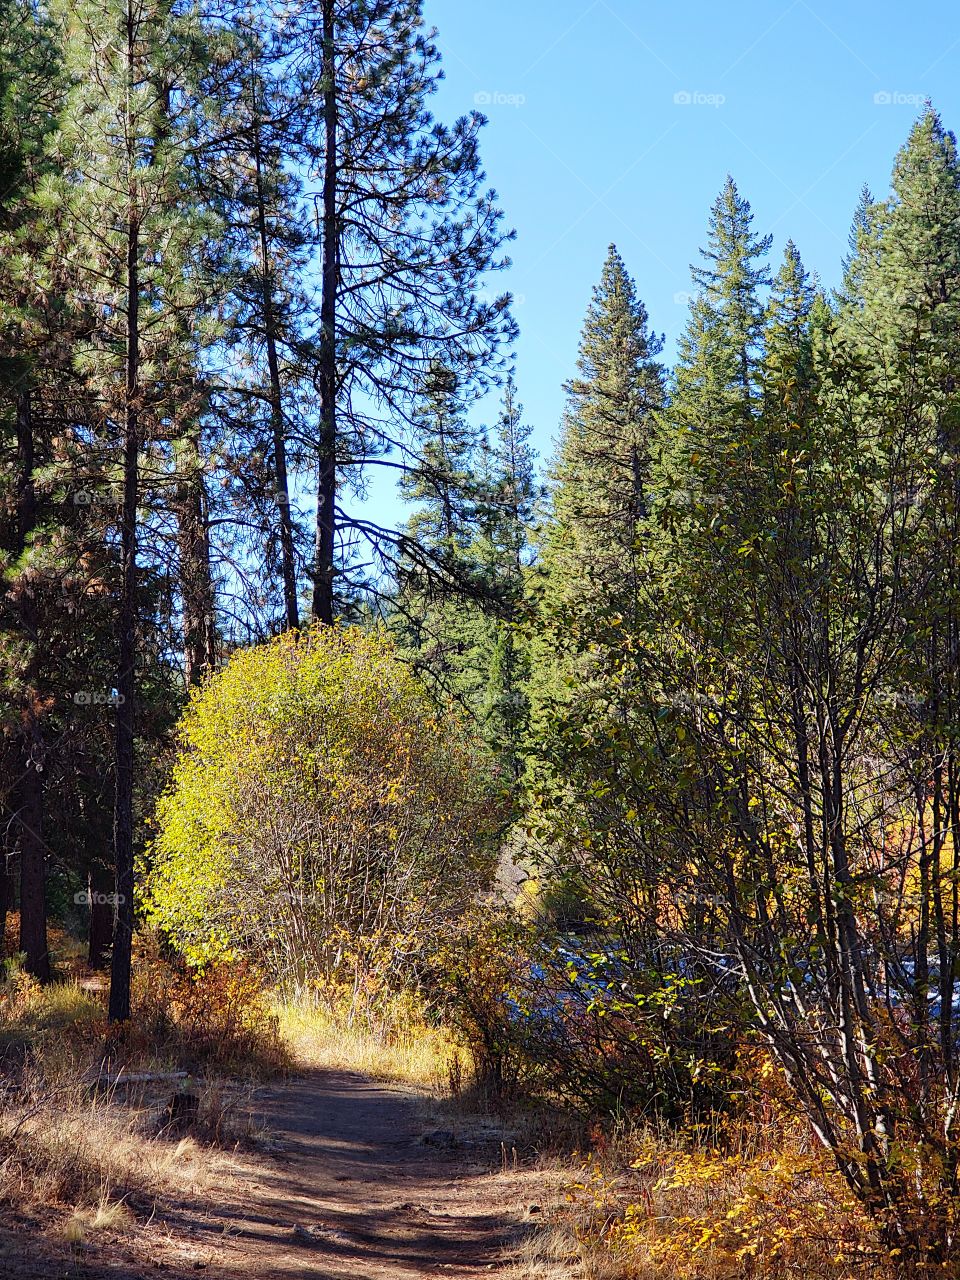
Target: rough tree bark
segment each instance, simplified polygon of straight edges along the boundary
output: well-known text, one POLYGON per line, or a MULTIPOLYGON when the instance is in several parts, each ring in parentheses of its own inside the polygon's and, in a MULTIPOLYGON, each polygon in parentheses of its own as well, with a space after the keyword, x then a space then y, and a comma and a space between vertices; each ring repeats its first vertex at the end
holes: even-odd
POLYGON ((286 452, 282 387, 277 338, 278 325, 268 243, 266 199, 264 185, 260 135, 255 121, 253 132, 253 153, 256 183, 256 220, 261 266, 261 301, 270 386, 270 407, 274 462, 275 497, 279 515, 282 575, 286 626, 296 630, 299 626, 295 555, 286 452))
POLYGON ((316 620, 328 624, 333 622, 337 427, 336 413, 337 373, 336 330, 339 277, 339 226, 337 212, 338 155, 338 112, 335 55, 335 0, 322 0, 324 123, 325 146, 322 201, 323 217, 322 289, 321 302, 321 339, 316 379, 320 400, 320 430, 312 613, 316 620))
MULTIPOLYGON (((139 495, 139 366, 140 344, 139 321, 139 272, 140 238, 136 171, 132 159, 129 164, 126 279, 126 377, 124 423, 123 493, 121 532, 122 581, 118 626, 118 655, 115 772, 114 842, 117 899, 111 969, 109 1016, 111 1022, 127 1021, 130 1017, 132 944, 134 911, 133 787, 135 731, 137 588, 137 511, 139 495)), ((136 20, 128 5, 127 30, 127 54, 130 83, 134 83, 136 20)))
POLYGON ((178 526, 178 544, 183 621, 184 659, 185 675, 188 686, 200 683, 216 666, 216 637, 214 592, 210 564, 209 528, 199 440, 196 431, 179 440, 176 450, 178 479, 175 503, 178 526))
MULTIPOLYGON (((26 955, 26 968, 43 982, 50 979, 46 910, 46 846, 43 837, 42 741, 35 703, 37 622, 32 594, 24 588, 18 594, 19 623, 29 656, 24 677, 25 690, 19 736, 19 777, 14 794, 14 827, 20 851, 20 950, 26 955)), ((34 454, 32 403, 29 383, 23 382, 18 392, 16 409, 19 478, 18 511, 18 546, 21 555, 36 519, 36 496, 33 478, 34 454)))

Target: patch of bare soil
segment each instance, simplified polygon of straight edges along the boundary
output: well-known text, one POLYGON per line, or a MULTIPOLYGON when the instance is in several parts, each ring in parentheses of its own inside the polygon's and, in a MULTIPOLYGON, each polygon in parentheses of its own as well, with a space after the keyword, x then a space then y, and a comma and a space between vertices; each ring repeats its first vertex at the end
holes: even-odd
POLYGON ((556 1179, 538 1168, 517 1168, 496 1127, 446 1125, 416 1094, 348 1073, 317 1072, 264 1091, 255 1103, 267 1136, 264 1154, 218 1157, 216 1193, 202 1201, 166 1204, 131 1233, 101 1240, 76 1254, 20 1232, 0 1232, 0 1277, 21 1280, 135 1280, 161 1275, 174 1280, 200 1274, 219 1280, 421 1280, 427 1276, 466 1280, 508 1269, 518 1241, 559 1196, 556 1179))

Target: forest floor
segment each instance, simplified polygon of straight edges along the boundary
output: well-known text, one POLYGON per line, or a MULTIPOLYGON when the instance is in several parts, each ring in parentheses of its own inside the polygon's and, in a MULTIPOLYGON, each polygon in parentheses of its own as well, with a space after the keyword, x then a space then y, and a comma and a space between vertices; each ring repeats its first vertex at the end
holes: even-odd
POLYGON ((175 1280, 200 1273, 215 1280, 420 1280, 425 1277, 467 1278, 495 1274, 516 1274, 517 1249, 563 1198, 563 1175, 548 1165, 517 1160, 508 1131, 494 1121, 441 1110, 433 1099, 403 1086, 383 1084, 352 1072, 312 1071, 290 1081, 264 1087, 252 1101, 258 1136, 254 1151, 217 1152, 202 1193, 159 1203, 150 1217, 111 1234, 109 1225, 72 1251, 5 1226, 0 1232, 0 1277, 21 1280, 135 1280, 160 1274, 175 1280))

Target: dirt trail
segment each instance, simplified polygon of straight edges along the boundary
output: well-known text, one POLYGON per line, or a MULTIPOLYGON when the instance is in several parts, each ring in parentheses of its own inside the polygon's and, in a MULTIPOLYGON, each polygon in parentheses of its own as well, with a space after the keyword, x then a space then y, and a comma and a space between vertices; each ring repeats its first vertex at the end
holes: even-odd
POLYGON ((259 1093, 254 1111, 262 1123, 269 1150, 259 1155, 216 1155, 217 1185, 204 1185, 203 1195, 168 1201, 131 1233, 101 1236, 72 1257, 53 1236, 7 1222, 0 1228, 0 1280, 186 1280, 199 1274, 213 1280, 424 1280, 430 1276, 462 1280, 511 1272, 515 1244, 541 1216, 529 1211, 559 1198, 560 1175, 535 1168, 504 1169, 496 1127, 466 1124, 460 1134, 438 1129, 437 1110, 415 1094, 350 1073, 317 1071, 259 1093))
POLYGON ((412 1280, 430 1276, 473 1277, 501 1269, 522 1221, 527 1177, 495 1168, 489 1141, 481 1152, 460 1145, 448 1131, 432 1129, 413 1095, 348 1073, 315 1072, 298 1081, 268 1091, 259 1104, 267 1128, 281 1146, 275 1157, 247 1171, 239 1204, 222 1206, 230 1229, 238 1231, 230 1261, 240 1272, 262 1280, 341 1280, 412 1280))

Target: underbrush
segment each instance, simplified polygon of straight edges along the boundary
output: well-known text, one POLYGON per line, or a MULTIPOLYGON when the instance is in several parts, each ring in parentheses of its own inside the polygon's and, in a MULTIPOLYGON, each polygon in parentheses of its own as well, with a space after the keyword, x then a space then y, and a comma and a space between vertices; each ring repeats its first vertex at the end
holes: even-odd
POLYGON ((523 1118, 517 1127, 529 1151, 563 1157, 574 1141, 587 1156, 568 1158, 567 1206, 527 1234, 517 1265, 517 1280, 832 1280, 892 1280, 897 1269, 883 1250, 875 1228, 800 1115, 778 1069, 736 1032, 740 1022, 730 998, 690 976, 679 978, 633 967, 628 956, 524 933, 508 920, 481 925, 449 967, 452 1018, 474 1067, 471 1094, 487 1094, 501 1113, 523 1118))
POLYGON ((115 1027, 108 1026, 105 984, 74 979, 42 986, 23 970, 16 956, 7 961, 0 987, 0 1063, 12 1064, 38 1054, 48 1064, 60 1052, 70 1061, 79 1055, 100 1059, 102 1073, 116 1076, 131 1072, 184 1070, 192 1075, 235 1076, 253 1080, 269 1078, 289 1068, 291 1060, 276 1017, 268 1005, 260 978, 245 965, 225 965, 196 975, 153 959, 136 966, 131 1022, 115 1027))
POLYGON ((209 972, 199 982, 154 960, 139 969, 131 1024, 117 1029, 108 1026, 104 983, 78 979, 41 986, 12 958, 6 963, 0 1001, 0 1204, 24 1217, 48 1222, 52 1210, 74 1248, 93 1234, 126 1230, 139 1215, 149 1214, 161 1196, 197 1194, 211 1182, 221 1159, 216 1150, 254 1142, 250 1097, 253 1082, 286 1069, 290 1059, 255 977, 242 968, 209 972))
POLYGON ((623 1128, 612 1136, 595 1131, 591 1151, 571 1177, 566 1207, 524 1241, 516 1272, 517 1280, 559 1280, 578 1275, 585 1280, 873 1280, 896 1280, 896 1268, 882 1251, 875 1232, 836 1171, 799 1122, 767 1116, 745 1115, 712 1133, 673 1131, 651 1127, 623 1128))
POLYGON ((139 1060, 162 1060, 194 1073, 235 1076, 250 1080, 270 1078, 290 1068, 292 1059, 275 1012, 270 1008, 261 977, 250 966, 239 964, 210 967, 198 974, 155 961, 140 967, 134 986, 133 1017, 111 1052, 121 1064, 131 1065, 139 1060))

